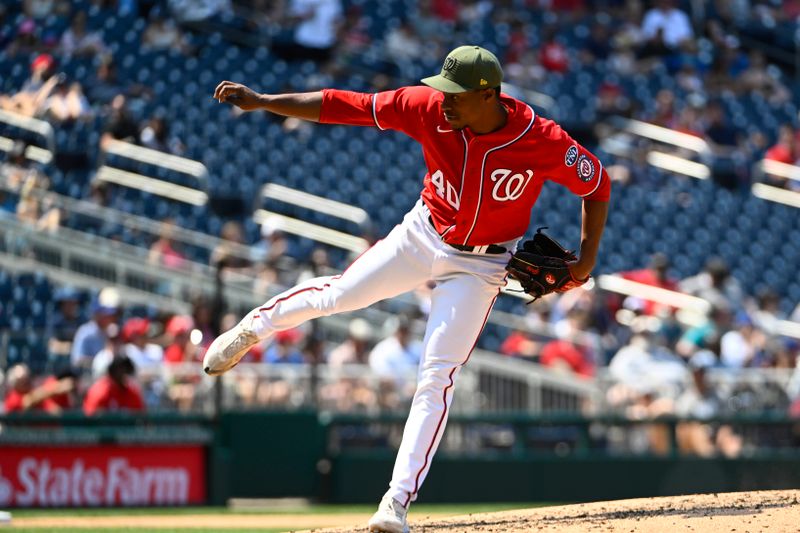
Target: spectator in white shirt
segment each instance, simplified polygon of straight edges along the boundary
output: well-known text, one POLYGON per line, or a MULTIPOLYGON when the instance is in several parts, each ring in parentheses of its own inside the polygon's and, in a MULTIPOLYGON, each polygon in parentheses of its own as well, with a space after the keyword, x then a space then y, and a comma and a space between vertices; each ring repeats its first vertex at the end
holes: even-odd
POLYGON ((173 19, 169 19, 163 16, 159 10, 152 10, 150 17, 150 21, 142 36, 142 49, 148 51, 157 51, 172 50, 185 54, 190 52, 190 47, 184 35, 173 19))
POLYGON ((693 31, 690 20, 687 14, 675 7, 673 0, 658 0, 653 8, 647 11, 644 17, 642 25, 642 34, 646 42, 644 55, 663 55, 679 49, 683 44, 693 38, 693 31))
POLYGON ((43 110, 44 116, 50 121, 63 126, 69 126, 79 120, 90 119, 93 115, 92 109, 84 94, 81 85, 77 82, 69 82, 62 76, 56 85, 55 90, 46 101, 43 110))
POLYGON ((331 57, 332 52, 336 43, 343 12, 340 0, 291 0, 288 10, 289 18, 288 24, 295 23, 292 43, 276 43, 275 52, 286 60, 310 60, 320 62, 327 62, 331 57))
POLYGON ((413 373, 419 364, 421 353, 421 343, 411 338, 411 325, 408 319, 401 318, 393 334, 380 342, 374 347, 369 356, 369 364, 374 373, 380 377, 393 378, 402 383, 406 376, 413 373))
POLYGON ((79 327, 73 340, 70 358, 72 366, 87 370, 93 366, 92 361, 100 351, 104 349, 108 341, 108 332, 113 329, 117 329, 116 324, 118 320, 120 297, 115 288, 104 288, 92 304, 92 319, 79 327))
POLYGON ((86 24, 86 11, 78 11, 74 17, 69 28, 63 34, 59 45, 61 53, 66 56, 74 55, 76 56, 93 57, 105 53, 107 48, 99 32, 87 31, 86 24))
POLYGON ((338 21, 342 14, 342 7, 339 0, 294 0, 291 4, 290 8, 292 15, 300 16, 302 20, 295 29, 295 39, 298 44, 307 47, 323 49, 331 49, 335 43, 338 27, 338 21))
POLYGON ((366 320, 362 318, 356 318, 350 321, 348 331, 348 337, 343 343, 339 345, 331 351, 328 357, 328 364, 332 367, 340 367, 344 365, 357 364, 363 364, 367 363, 369 355, 369 340, 372 334, 372 328, 366 320))
MULTIPOLYGON (((122 349, 124 354, 130 359, 138 374, 143 370, 156 368, 163 363, 163 347, 148 342, 150 325, 149 319, 135 317, 129 319, 124 323, 121 333, 122 339, 125 343, 122 349)), ((110 347, 103 350, 96 355, 92 365, 92 373, 95 378, 102 377, 106 372, 114 357, 114 349, 110 347)))
POLYGON ((735 320, 735 328, 725 333, 721 338, 720 358, 723 365, 729 368, 742 368, 751 366, 758 353, 764 349, 767 340, 765 335, 755 327, 751 318, 743 312, 739 312, 735 320))
POLYGON ((233 8, 230 0, 168 0, 168 5, 174 17, 181 23, 189 23, 206 21, 215 17, 233 13, 233 8))

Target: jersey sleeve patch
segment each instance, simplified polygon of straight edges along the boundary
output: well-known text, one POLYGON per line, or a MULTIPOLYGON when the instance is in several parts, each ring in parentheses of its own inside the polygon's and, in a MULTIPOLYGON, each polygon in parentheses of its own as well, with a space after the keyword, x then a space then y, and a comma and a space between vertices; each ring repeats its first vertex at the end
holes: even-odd
POLYGON ((571 167, 575 165, 577 161, 578 157, 578 149, 576 145, 571 145, 567 150, 565 156, 564 162, 567 167, 571 167))
POLYGON ((583 195, 580 196, 584 198, 592 195, 598 190, 600 186, 603 181, 603 166, 601 162, 600 164, 599 162, 600 166, 599 176, 594 188, 589 192, 583 195))
POLYGON ((596 171, 595 165, 591 159, 591 158, 584 154, 582 154, 577 158, 576 172, 579 179, 586 183, 590 182, 595 177, 596 171))

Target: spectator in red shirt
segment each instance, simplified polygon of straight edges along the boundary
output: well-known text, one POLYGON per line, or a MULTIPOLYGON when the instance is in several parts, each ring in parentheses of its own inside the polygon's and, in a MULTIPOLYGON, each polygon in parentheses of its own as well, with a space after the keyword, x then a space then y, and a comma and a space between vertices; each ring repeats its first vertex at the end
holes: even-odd
POLYGON ((150 246, 148 258, 148 262, 151 264, 168 268, 168 269, 179 270, 186 266, 187 260, 184 255, 180 251, 174 237, 176 228, 173 220, 168 218, 163 221, 159 233, 159 238, 150 246))
POLYGON ((164 362, 172 364, 186 362, 188 361, 193 362, 199 361, 200 354, 196 345, 191 342, 191 333, 194 328, 194 321, 192 317, 188 315, 175 315, 167 322, 166 329, 167 336, 172 339, 171 343, 164 349, 164 362))
POLYGON ((521 330, 514 330, 503 342, 500 348, 500 352, 509 356, 530 359, 534 359, 539 350, 540 344, 532 338, 528 332, 521 330))
MULTIPOLYGON (((780 126, 778 138, 776 144, 769 148, 765 154, 764 159, 791 165, 797 164, 800 159, 800 135, 791 124, 784 124, 780 126)), ((780 187, 788 188, 790 184, 786 177, 771 174, 767 171, 765 182, 780 187)))
POLYGON ((42 388, 52 395, 43 401, 42 405, 46 411, 55 414, 59 413, 64 410, 71 410, 75 408, 79 405, 77 397, 77 388, 78 375, 76 371, 71 368, 60 369, 55 375, 48 376, 43 383, 42 388))
POLYGON ((704 138, 703 128, 698 110, 694 106, 687 105, 679 113, 675 127, 675 131, 700 138, 704 138))
POLYGON ((551 337, 546 335, 551 322, 552 304, 549 299, 539 299, 528 306, 525 318, 526 328, 513 330, 500 346, 500 353, 508 356, 520 358, 538 362, 538 358, 542 347, 551 337))
POLYGON ((131 378, 134 373, 134 365, 127 356, 115 356, 108 368, 108 374, 96 382, 87 391, 83 406, 84 414, 90 416, 106 411, 117 411, 121 410, 138 411, 143 411, 145 407, 142 394, 139 388, 131 378))
POLYGON ((554 11, 565 12, 581 12, 585 10, 586 6, 586 0, 551 0, 550 4, 550 8, 554 11))
POLYGON ((511 22, 511 30, 509 36, 509 43, 506 50, 505 61, 506 64, 519 63, 524 53, 530 48, 529 29, 522 21, 516 20, 511 22))
POLYGON ((165 331, 170 343, 164 350, 164 361, 168 366, 168 395, 180 411, 189 411, 193 406, 197 385, 201 379, 192 371, 191 365, 197 363, 201 360, 205 350, 198 345, 200 332, 192 333, 195 329, 195 323, 191 315, 175 315, 167 322, 165 331), (188 368, 179 365, 187 363, 188 368), (194 343, 192 339, 195 335, 194 343))
POLYGON ((431 0, 430 4, 431 10, 436 17, 443 21, 451 22, 455 22, 458 16, 459 4, 454 0, 431 0))
POLYGON ((7 376, 8 384, 8 392, 4 401, 5 412, 8 413, 25 411, 31 409, 42 410, 41 406, 38 401, 36 404, 31 401, 33 386, 29 370, 27 366, 23 364, 19 364, 10 369, 7 376))
POLYGON ((548 342, 542 350, 540 357, 540 361, 543 366, 550 367, 554 369, 566 369, 579 376, 584 377, 592 377, 594 374, 594 367, 589 350, 571 339, 559 339, 548 342))
POLYGON ((641 283, 671 290, 678 291, 678 281, 668 277, 667 272, 670 265, 668 257, 664 254, 659 252, 654 254, 651 258, 649 266, 644 269, 620 273, 626 279, 641 283))
POLYGON ((557 29, 553 26, 549 26, 543 29, 542 43, 540 49, 540 63, 548 72, 564 73, 569 70, 569 59, 567 50, 565 46, 557 40, 557 29))
POLYGON ((73 377, 62 379, 51 377, 42 385, 38 387, 33 387, 33 380, 29 368, 23 364, 18 364, 11 368, 8 374, 9 391, 4 401, 5 413, 32 411, 40 411, 52 414, 58 414, 62 411, 63 395, 68 396, 75 388, 75 381, 73 377))
MULTIPOLYGON (((678 281, 668 276, 667 272, 670 266, 668 257, 662 253, 654 253, 649 264, 648 268, 620 273, 620 276, 626 279, 640 283, 672 291, 679 291, 678 281)), ((643 312, 648 315, 657 315, 662 310, 664 306, 652 301, 644 300, 643 312)))
POLYGON ((557 327, 560 338, 549 342, 542 348, 540 356, 540 363, 555 370, 566 370, 580 377, 589 378, 595 374, 595 351, 587 342, 587 337, 583 334, 587 329, 590 317, 587 311, 577 308, 572 308, 568 313, 566 318, 557 327))
POLYGON ((784 124, 780 126, 778 138, 776 144, 769 148, 765 155, 765 159, 776 161, 787 164, 795 164, 798 158, 798 138, 792 125, 788 124, 784 124))

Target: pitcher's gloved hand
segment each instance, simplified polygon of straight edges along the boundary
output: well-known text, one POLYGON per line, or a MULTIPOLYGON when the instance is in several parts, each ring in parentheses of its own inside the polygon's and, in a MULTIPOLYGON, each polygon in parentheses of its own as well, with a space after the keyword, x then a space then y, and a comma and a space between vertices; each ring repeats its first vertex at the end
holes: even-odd
POLYGON ((578 279, 574 277, 569 267, 569 262, 578 260, 573 252, 566 249, 539 228, 533 239, 525 241, 520 249, 513 254, 506 268, 510 276, 519 282, 524 292, 532 296, 534 300, 553 292, 564 292, 580 286, 588 281, 589 277, 578 279))

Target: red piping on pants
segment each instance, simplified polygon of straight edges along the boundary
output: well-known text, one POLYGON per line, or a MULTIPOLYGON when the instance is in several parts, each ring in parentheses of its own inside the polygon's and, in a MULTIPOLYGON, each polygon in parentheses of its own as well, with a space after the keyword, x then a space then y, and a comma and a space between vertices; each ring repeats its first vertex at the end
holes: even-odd
POLYGON ((426 452, 424 464, 416 476, 415 481, 415 486, 414 491, 409 493, 403 505, 407 508, 411 500, 412 495, 417 493, 419 486, 419 479, 422 473, 428 465, 429 456, 448 411, 448 406, 446 400, 447 391, 454 385, 453 376, 457 368, 467 363, 482 331, 487 321, 492 308, 500 292, 499 289, 497 294, 493 299, 486 314, 482 325, 464 362, 451 370, 449 377, 450 383, 444 388, 443 397, 444 410, 437 425, 434 435, 426 452))
MULTIPOLYGON (((320 287, 306 287, 275 301, 272 305, 258 309, 259 312, 272 310, 276 305, 306 291, 313 290, 321 291, 331 286, 329 282, 320 287)), ((364 254, 378 244, 379 240, 362 253, 339 275, 334 276, 330 279, 335 280, 341 278, 364 254)))

